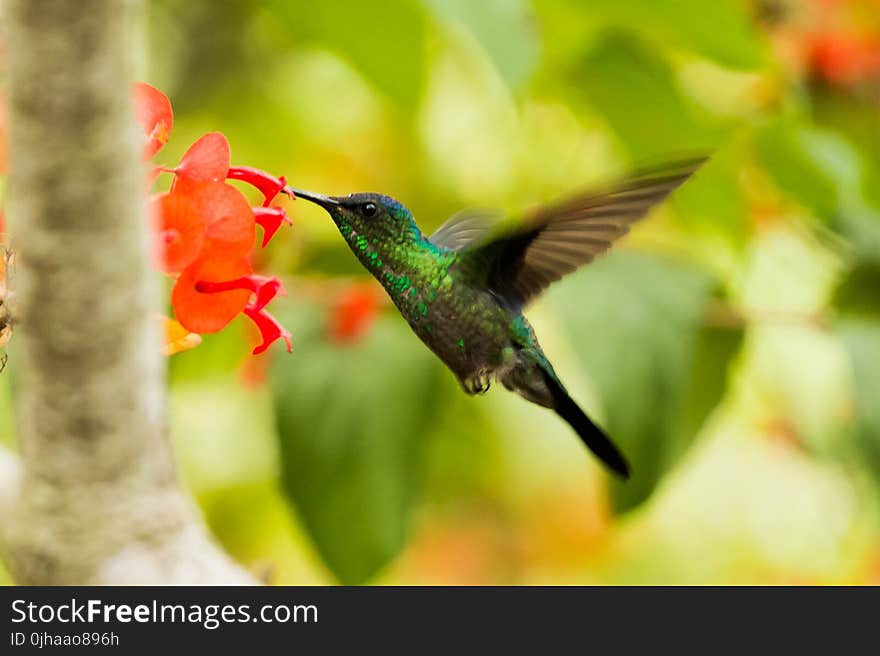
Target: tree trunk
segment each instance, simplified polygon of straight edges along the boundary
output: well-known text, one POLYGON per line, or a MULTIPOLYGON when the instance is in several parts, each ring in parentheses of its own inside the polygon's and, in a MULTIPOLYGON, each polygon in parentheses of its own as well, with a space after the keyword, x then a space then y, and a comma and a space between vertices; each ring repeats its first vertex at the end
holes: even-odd
MULTIPOLYGON (((167 434, 164 362, 159 352, 158 286, 149 261, 150 241, 143 203, 145 181, 132 117, 131 70, 141 7, 129 0, 4 0, 5 49, 7 53, 10 157, 7 213, 17 263, 12 311, 15 324, 17 391, 16 405, 21 467, 13 498, 0 504, 5 561, 16 581, 25 584, 193 583, 252 583, 254 579, 233 563, 212 543, 191 500, 181 491, 167 434)), ((7 457, 2 472, 11 480, 13 467, 7 457)))

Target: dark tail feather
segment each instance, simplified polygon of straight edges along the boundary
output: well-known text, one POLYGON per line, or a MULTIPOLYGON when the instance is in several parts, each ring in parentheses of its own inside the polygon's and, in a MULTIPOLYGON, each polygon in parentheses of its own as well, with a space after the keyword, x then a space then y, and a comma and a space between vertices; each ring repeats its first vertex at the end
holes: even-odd
POLYGON ((602 430, 594 424, 569 395, 559 381, 553 376, 545 372, 546 383, 552 395, 555 404, 553 408, 557 414, 572 426, 584 443, 606 466, 625 479, 629 478, 630 472, 629 466, 623 455, 602 430))

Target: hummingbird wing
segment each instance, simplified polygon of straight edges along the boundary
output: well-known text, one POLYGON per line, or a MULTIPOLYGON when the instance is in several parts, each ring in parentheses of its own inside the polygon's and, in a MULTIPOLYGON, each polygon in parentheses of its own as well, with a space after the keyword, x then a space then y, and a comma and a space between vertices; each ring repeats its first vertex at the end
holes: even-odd
POLYGON ((484 242, 492 232, 494 227, 502 217, 499 211, 490 209, 470 208, 458 212, 449 217, 429 238, 438 247, 458 251, 472 245, 484 242))
POLYGON ((538 209, 527 215, 517 228, 481 244, 472 242, 471 248, 462 248, 475 262, 480 262, 487 272, 489 288, 502 297, 518 305, 524 305, 561 277, 588 263, 611 247, 614 242, 628 232, 630 225, 643 217, 685 181, 705 162, 707 158, 696 158, 642 171, 620 184, 602 192, 582 194, 538 209))

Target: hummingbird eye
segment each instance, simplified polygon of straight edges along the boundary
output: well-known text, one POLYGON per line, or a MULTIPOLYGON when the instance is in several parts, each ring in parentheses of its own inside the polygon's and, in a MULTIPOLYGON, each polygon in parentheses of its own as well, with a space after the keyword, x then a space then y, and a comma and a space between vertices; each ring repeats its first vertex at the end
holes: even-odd
POLYGON ((361 208, 362 215, 368 218, 372 217, 376 215, 378 210, 376 204, 370 202, 364 204, 361 208))

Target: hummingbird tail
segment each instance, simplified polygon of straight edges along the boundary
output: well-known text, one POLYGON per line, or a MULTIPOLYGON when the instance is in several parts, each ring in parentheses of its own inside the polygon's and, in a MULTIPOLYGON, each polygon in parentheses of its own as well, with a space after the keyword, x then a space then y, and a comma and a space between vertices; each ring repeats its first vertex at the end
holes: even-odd
POLYGON ((545 382, 553 398, 553 409, 564 420, 569 423, 587 447, 609 468, 624 479, 628 479, 630 475, 630 469, 626 460, 620 451, 609 438, 583 411, 569 395, 558 379, 553 375, 544 371, 545 382))
POLYGON ((505 387, 532 402, 553 410, 572 427, 589 450, 614 472, 625 479, 629 478, 630 472, 629 466, 624 457, 610 439, 583 411, 569 395, 554 371, 551 364, 539 349, 524 349, 519 352, 520 360, 517 365, 506 370, 498 377, 505 387))

